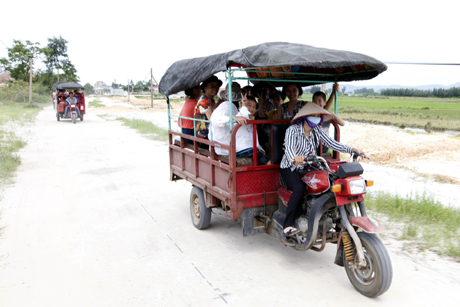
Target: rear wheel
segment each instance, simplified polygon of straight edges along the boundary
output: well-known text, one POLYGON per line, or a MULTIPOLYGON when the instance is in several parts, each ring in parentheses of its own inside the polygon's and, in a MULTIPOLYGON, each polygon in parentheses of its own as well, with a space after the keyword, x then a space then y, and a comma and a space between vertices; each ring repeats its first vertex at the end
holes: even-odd
POLYGON ((72 113, 72 121, 75 125, 76 121, 76 114, 74 113, 72 113))
POLYGON ((198 229, 204 229, 208 228, 210 224, 211 214, 211 208, 207 208, 206 205, 203 192, 200 188, 193 186, 190 197, 190 209, 192 222, 194 226, 198 229))
MULTIPOLYGON (((376 297, 387 291, 390 286, 392 279, 392 267, 389 255, 384 245, 378 237, 374 234, 362 232, 357 232, 363 246, 364 256, 367 263, 365 267, 359 268, 350 268, 350 263, 346 259, 345 250, 343 255, 346 272, 350 281, 356 290, 367 297, 376 297)), ((358 262, 358 257, 355 253, 353 264, 356 266, 358 262)))
POLYGON ((80 121, 83 121, 83 114, 81 114, 80 119, 80 121))
POLYGON ((57 122, 58 121, 60 121, 60 117, 59 113, 56 113, 57 122))

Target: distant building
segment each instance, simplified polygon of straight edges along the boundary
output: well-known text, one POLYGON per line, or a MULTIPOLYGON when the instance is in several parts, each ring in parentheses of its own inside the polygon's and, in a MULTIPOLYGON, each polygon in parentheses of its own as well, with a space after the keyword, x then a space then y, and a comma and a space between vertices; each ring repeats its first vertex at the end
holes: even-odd
POLYGON ((148 87, 150 91, 153 87, 153 93, 159 94, 159 87, 157 86, 150 86, 148 87))
POLYGON ((102 95, 106 95, 110 94, 112 87, 107 85, 102 81, 98 81, 93 85, 93 89, 96 95, 97 94, 102 95))
POLYGON ((127 92, 122 89, 117 89, 111 88, 110 95, 124 96, 127 95, 127 92))
POLYGON ((115 89, 110 86, 106 85, 103 81, 98 81, 94 84, 93 88, 94 92, 99 95, 109 95, 126 96, 127 94, 127 92, 122 89, 115 89))
POLYGON ((4 71, 0 72, 0 87, 3 87, 8 86, 9 81, 14 81, 14 78, 11 77, 9 71, 4 71))
POLYGON ((169 95, 169 98, 172 99, 176 99, 185 98, 186 96, 184 91, 182 91, 178 92, 179 93, 169 95))

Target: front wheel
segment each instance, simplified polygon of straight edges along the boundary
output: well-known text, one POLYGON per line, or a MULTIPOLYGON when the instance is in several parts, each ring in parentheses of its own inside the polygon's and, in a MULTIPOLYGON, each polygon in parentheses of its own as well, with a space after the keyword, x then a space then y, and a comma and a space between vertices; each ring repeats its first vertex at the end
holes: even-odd
POLYGON ((391 284, 393 272, 390 258, 385 246, 375 234, 363 232, 357 232, 363 246, 364 256, 367 263, 365 267, 358 268, 356 267, 359 261, 357 256, 355 253, 353 264, 346 260, 345 250, 343 255, 345 263, 345 269, 350 281, 356 290, 367 297, 376 297, 387 291, 391 284), (350 267, 350 264, 354 266, 355 268, 350 267))
POLYGON ((76 113, 72 113, 72 121, 74 125, 76 122, 76 113))
POLYGON ((208 228, 210 224, 211 214, 211 208, 207 208, 206 205, 203 192, 200 188, 193 186, 190 197, 190 209, 192 222, 195 227, 200 230, 208 228))

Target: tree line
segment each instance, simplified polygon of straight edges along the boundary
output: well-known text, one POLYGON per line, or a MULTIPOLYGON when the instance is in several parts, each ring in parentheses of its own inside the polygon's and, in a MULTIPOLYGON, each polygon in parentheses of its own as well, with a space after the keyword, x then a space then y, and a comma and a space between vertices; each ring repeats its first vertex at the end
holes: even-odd
POLYGON ((79 82, 76 68, 70 60, 67 51, 67 44, 69 42, 60 36, 58 37, 48 38, 48 45, 40 48, 40 44, 36 42, 34 43, 28 40, 24 42, 20 40, 13 40, 13 46, 8 48, 8 57, 0 58, 0 64, 3 70, 10 72, 10 76, 18 83, 25 83, 29 82, 29 75, 31 68, 31 60, 32 58, 33 83, 43 91, 49 92, 52 85, 59 81, 74 82, 79 82), (45 68, 37 68, 40 60, 45 68))
POLYGON ((460 87, 454 87, 447 89, 442 89, 442 88, 430 90, 423 90, 404 88, 406 89, 382 89, 380 94, 386 96, 411 97, 428 97, 449 98, 460 97, 460 87))

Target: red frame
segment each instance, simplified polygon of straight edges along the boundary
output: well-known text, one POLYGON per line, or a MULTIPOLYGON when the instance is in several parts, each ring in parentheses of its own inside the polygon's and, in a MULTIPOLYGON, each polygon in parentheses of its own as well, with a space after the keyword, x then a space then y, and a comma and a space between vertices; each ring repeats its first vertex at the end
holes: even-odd
MULTIPOLYGON (((256 156, 253 157, 253 165, 237 166, 236 159, 235 139, 236 133, 242 125, 236 124, 233 129, 230 146, 169 130, 170 180, 184 179, 203 190, 207 207, 216 206, 220 200, 227 214, 234 220, 238 219, 243 209, 278 204, 278 196, 280 168, 279 164, 258 166, 256 156), (229 159, 228 163, 222 161, 215 152, 214 147, 219 147, 229 151, 229 159), (199 143, 210 145, 209 153, 199 149, 199 143), (194 141, 193 149, 186 146, 185 139, 189 139, 194 141), (181 137, 180 146, 174 144, 174 136, 181 137)), ((290 120, 249 120, 246 124, 253 124, 254 138, 253 148, 256 148, 256 140, 257 124, 264 124, 290 123, 290 120)), ((339 152, 334 152, 333 157, 328 159, 331 164, 332 169, 336 170, 343 161, 339 161, 339 152)), ((340 142, 340 129, 336 123, 332 122, 336 132, 336 140, 340 142)), ((273 145, 272 133, 271 134, 271 142, 273 145)))
MULTIPOLYGON (((60 114, 64 114, 65 110, 65 108, 67 105, 65 102, 69 95, 59 95, 59 93, 56 97, 57 105, 57 112, 60 114)), ((78 102, 76 105, 79 109, 81 114, 86 114, 86 109, 85 98, 84 93, 81 93, 74 95, 74 97, 78 97, 78 102)))

